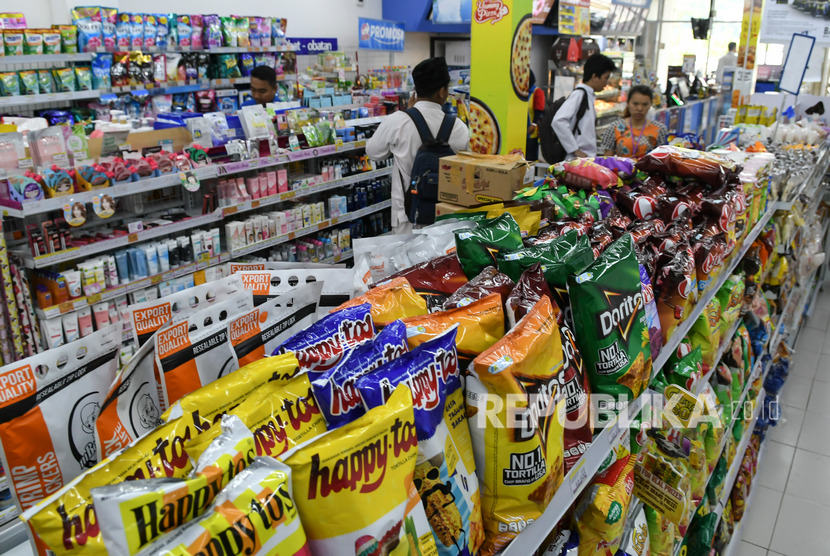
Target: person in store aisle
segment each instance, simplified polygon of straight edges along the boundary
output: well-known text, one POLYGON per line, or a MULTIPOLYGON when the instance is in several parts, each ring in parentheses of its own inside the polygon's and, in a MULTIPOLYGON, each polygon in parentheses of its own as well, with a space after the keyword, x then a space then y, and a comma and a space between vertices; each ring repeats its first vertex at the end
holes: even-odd
POLYGON ((626 108, 623 116, 612 123, 606 131, 602 139, 599 150, 606 156, 616 156, 634 158, 640 158, 656 147, 667 143, 667 130, 663 124, 647 118, 648 111, 652 105, 654 94, 650 87, 643 85, 636 85, 630 89, 626 108))
MULTIPOLYGON (((414 160, 422 143, 420 136, 413 118, 405 111, 398 111, 384 119, 366 145, 366 154, 374 160, 383 160, 393 155, 396 170, 392 174, 392 199, 391 222, 393 233, 398 234, 410 233, 413 226, 409 221, 406 213, 404 201, 404 184, 408 184, 414 160)), ((411 106, 421 114, 433 136, 437 135, 445 116, 442 108, 449 96, 450 75, 444 57, 434 57, 421 62, 412 70, 412 78, 415 85, 415 99, 411 106)), ((466 125, 456 117, 448 144, 454 152, 466 150, 469 140, 469 132, 466 125)))
POLYGON ((735 42, 730 42, 728 45, 728 52, 719 59, 716 74, 717 83, 722 83, 723 81, 724 70, 728 68, 737 68, 737 55, 736 50, 737 46, 735 42))
POLYGON ((275 70, 269 66, 261 65, 254 68, 251 72, 250 82, 252 99, 245 102, 242 106, 246 106, 259 104, 264 105, 268 103, 274 102, 277 91, 277 76, 275 70))
POLYGON ((540 87, 536 86, 536 78, 532 69, 529 73, 529 85, 530 95, 528 101, 528 132, 525 158, 528 160, 538 160, 539 152, 539 139, 538 126, 542 117, 545 107, 545 93, 540 87))
POLYGON ((564 149, 568 153, 566 159, 592 157, 597 156, 595 93, 603 90, 607 84, 609 77, 616 69, 614 62, 609 58, 601 54, 594 54, 587 59, 584 65, 583 82, 576 87, 557 111, 552 122, 552 127, 564 149), (577 120, 577 114, 580 106, 587 96, 587 107, 581 119, 577 120))

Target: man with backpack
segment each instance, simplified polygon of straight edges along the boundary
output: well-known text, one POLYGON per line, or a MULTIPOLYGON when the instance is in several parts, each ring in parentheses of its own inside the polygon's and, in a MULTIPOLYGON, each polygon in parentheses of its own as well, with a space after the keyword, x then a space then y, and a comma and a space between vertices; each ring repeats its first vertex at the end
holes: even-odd
POLYGON ((548 164, 579 157, 593 157, 597 155, 595 93, 604 89, 612 72, 617 69, 611 59, 601 54, 594 54, 587 59, 584 65, 583 82, 576 87, 566 99, 561 99, 546 108, 540 128, 548 124, 554 133, 547 133, 547 129, 541 130, 543 154, 548 164))
POLYGON ((408 110, 397 112, 385 118, 366 145, 366 154, 373 159, 382 160, 392 154, 394 158, 394 169, 392 175, 392 200, 391 223, 394 234, 410 233, 414 224, 428 224, 434 221, 435 203, 437 199, 438 159, 466 149, 469 141, 469 133, 465 124, 453 116, 444 115, 442 107, 449 97, 450 74, 444 57, 436 57, 422 61, 412 71, 416 97, 408 110))

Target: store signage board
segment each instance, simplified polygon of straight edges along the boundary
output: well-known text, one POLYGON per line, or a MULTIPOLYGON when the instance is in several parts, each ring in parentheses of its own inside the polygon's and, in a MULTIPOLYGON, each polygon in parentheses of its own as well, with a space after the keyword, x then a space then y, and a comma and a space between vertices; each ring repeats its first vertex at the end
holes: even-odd
POLYGON ((787 56, 779 83, 779 90, 793 94, 797 96, 805 75, 812 51, 816 43, 816 37, 800 34, 793 34, 791 40, 787 56))
POLYGON ((403 23, 363 18, 359 18, 359 48, 374 50, 395 51, 403 51, 405 40, 405 28, 403 23))
POLYGON ((293 49, 298 55, 313 55, 324 52, 332 52, 338 50, 338 42, 337 38, 288 38, 286 39, 293 49))
POLYGON ((590 0, 560 0, 559 4, 558 23, 558 32, 562 34, 585 36, 590 33, 590 0))
POLYGON ((825 16, 821 17, 813 14, 812 7, 815 2, 796 2, 780 3, 773 0, 768 0, 764 2, 760 36, 761 42, 788 44, 793 34, 801 34, 815 37, 817 46, 830 46, 830 26, 825 16))
POLYGON ((736 108, 742 105, 750 103, 750 97, 752 93, 753 70, 750 69, 736 68, 734 74, 732 90, 732 108, 736 108))

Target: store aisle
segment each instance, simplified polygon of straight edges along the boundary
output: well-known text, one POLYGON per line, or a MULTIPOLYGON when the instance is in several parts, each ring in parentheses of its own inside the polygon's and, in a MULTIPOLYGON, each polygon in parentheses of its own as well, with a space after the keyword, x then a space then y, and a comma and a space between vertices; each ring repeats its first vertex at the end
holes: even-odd
POLYGON ((782 417, 786 420, 770 431, 755 488, 759 489, 748 509, 738 556, 773 556, 830 555, 830 452, 830 287, 819 296, 816 310, 801 333, 795 349, 792 368, 780 398, 782 417))

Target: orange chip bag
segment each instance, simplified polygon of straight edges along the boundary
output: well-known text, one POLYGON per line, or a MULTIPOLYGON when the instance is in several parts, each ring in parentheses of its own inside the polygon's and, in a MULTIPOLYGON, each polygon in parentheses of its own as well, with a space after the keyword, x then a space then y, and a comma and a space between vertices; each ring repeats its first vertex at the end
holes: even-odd
POLYGON ((371 304, 371 315, 376 328, 381 328, 396 320, 420 316, 428 314, 426 300, 415 291, 406 278, 400 277, 385 282, 376 287, 371 289, 365 294, 344 303, 330 312, 332 312, 366 303, 371 304))
POLYGON ((486 536, 481 554, 490 555, 500 551, 530 523, 541 515, 564 479, 564 428, 566 399, 560 385, 564 383, 564 366, 561 340, 556 316, 547 296, 541 298, 521 321, 497 343, 476 358, 467 381, 467 412, 478 474, 482 492, 482 513, 486 536))
POLYGON ((493 345, 504 336, 504 314, 501 302, 501 297, 497 292, 486 297, 459 308, 406 319, 402 320, 407 328, 407 338, 410 349, 438 336, 445 332, 455 325, 459 325, 456 340, 459 362, 462 369, 466 368, 473 359, 493 345))

